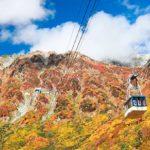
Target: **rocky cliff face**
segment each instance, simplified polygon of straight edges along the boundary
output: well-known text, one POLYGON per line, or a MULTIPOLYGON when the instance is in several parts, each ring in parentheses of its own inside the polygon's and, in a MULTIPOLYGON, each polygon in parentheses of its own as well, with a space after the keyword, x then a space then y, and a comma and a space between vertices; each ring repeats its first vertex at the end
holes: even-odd
POLYGON ((150 59, 149 59, 145 66, 149 68, 150 68, 150 59))
MULTIPOLYGON (((16 57, 11 63, 0 70, 0 122, 2 130, 7 123, 10 128, 6 127, 7 131, 11 131, 13 132, 6 137, 9 139, 4 142, 0 140, 0 144, 4 146, 4 149, 11 149, 13 144, 14 149, 40 149, 44 148, 51 149, 75 149, 77 148, 86 149, 90 146, 107 148, 111 142, 114 142, 114 147, 135 147, 133 143, 128 145, 125 143, 119 143, 120 138, 126 141, 125 137, 121 137, 127 129, 130 133, 130 131, 123 117, 123 105, 126 95, 126 84, 127 78, 131 72, 131 68, 124 66, 103 63, 95 61, 85 56, 79 54, 75 62, 68 69, 67 63, 71 59, 73 54, 62 54, 50 53, 46 55, 39 52, 29 54, 16 57), (112 141, 111 138, 117 139, 116 141, 112 141), (19 132, 21 132, 20 138, 19 136, 19 132), (13 141, 16 137, 17 141, 13 141), (37 141, 37 145, 33 144, 37 141), (109 132, 109 127, 112 128, 109 132)), ((142 68, 136 68, 142 78, 139 79, 142 85, 142 91, 148 98, 150 97, 149 62, 142 68)), ((136 126, 135 120, 126 122, 128 122, 136 126)), ((147 122, 148 115, 144 118, 147 122)), ((148 130, 143 127, 141 130, 148 130)))
POLYGON ((150 58, 146 64, 145 64, 144 68, 144 72, 147 77, 150 77, 150 58))

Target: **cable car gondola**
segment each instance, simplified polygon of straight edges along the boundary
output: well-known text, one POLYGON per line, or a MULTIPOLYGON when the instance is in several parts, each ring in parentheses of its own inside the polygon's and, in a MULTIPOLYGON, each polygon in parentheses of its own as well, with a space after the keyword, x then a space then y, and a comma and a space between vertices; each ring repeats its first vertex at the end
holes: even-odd
POLYGON ((129 83, 127 95, 127 100, 124 104, 125 112, 125 118, 138 118, 142 116, 147 110, 146 97, 143 95, 142 95, 140 87, 138 84, 138 82, 137 78, 138 74, 133 74, 129 79, 129 83))
POLYGON ((129 101, 126 101, 124 105, 125 107, 125 117, 128 118, 138 118, 142 116, 146 111, 147 110, 146 97, 141 95, 139 96, 132 96, 127 100, 129 101))

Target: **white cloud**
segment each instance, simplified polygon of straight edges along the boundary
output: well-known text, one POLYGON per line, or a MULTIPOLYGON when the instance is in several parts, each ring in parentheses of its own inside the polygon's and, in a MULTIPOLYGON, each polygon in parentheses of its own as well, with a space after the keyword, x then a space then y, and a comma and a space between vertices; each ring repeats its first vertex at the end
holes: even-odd
POLYGON ((73 29, 73 27, 75 32, 74 31, 73 37, 74 37, 77 32, 79 25, 75 23, 71 22, 67 22, 59 26, 49 29, 48 28, 40 29, 35 25, 29 25, 24 28, 18 28, 17 31, 16 36, 14 36, 13 40, 15 44, 23 43, 27 44, 32 45, 31 51, 42 50, 47 52, 53 50, 58 52, 61 53, 65 52, 69 49, 71 49, 71 45, 73 44, 74 38, 72 38, 70 45, 68 46, 68 42, 73 29), (68 48, 67 50, 67 46, 68 48))
POLYGON ((144 8, 140 8, 140 6, 135 4, 131 4, 129 0, 123 0, 122 5, 124 5, 127 9, 135 11, 134 12, 134 14, 139 15, 139 14, 150 13, 150 6, 148 6, 144 8))
POLYGON ((91 22, 88 27, 88 30, 85 36, 85 40, 82 47, 84 54, 85 52, 90 56, 97 59, 109 58, 123 60, 123 61, 130 60, 130 58, 134 56, 141 51, 143 47, 141 44, 145 44, 145 49, 149 50, 149 54, 150 52, 150 48, 148 44, 149 42, 150 44, 150 25, 149 27, 150 21, 150 15, 147 15, 139 17, 138 18, 134 24, 130 24, 128 20, 125 17, 121 16, 114 17, 105 13, 101 12, 93 16, 90 21, 91 22))
MULTIPOLYGON (((129 22, 125 17, 121 16, 115 16, 115 17, 103 12, 99 12, 92 17, 91 16, 88 26, 83 43, 80 49, 81 52, 93 58, 98 60, 107 58, 112 59, 116 59, 124 61, 128 61, 134 56, 142 50, 147 50, 150 54, 150 14, 138 17, 135 23, 131 24, 129 22)), ((75 25, 75 31, 79 30, 78 29, 79 25, 72 22, 68 22, 66 23, 51 29, 45 28, 41 29, 34 25, 30 25, 22 28, 18 28, 13 39, 15 43, 25 43, 31 45, 31 51, 40 50, 46 52, 50 50, 53 50, 57 52, 65 52, 69 49, 66 49, 69 38, 73 28, 75 25)), ((75 34, 74 34, 69 47, 70 48, 72 44, 75 34)))
POLYGON ((45 0, 0 0, 0 24, 3 25, 10 25, 8 24, 15 25, 26 24, 31 22, 32 20, 36 20, 41 19, 45 17, 49 14, 53 15, 55 13, 51 10, 47 11, 49 10, 45 9, 44 6, 45 0))
POLYGON ((11 38, 11 33, 8 31, 4 29, 2 31, 1 29, 0 36, 0 41, 4 41, 10 38, 11 38))
POLYGON ((137 5, 133 4, 130 3, 129 0, 123 0, 123 3, 121 3, 129 9, 137 9, 139 7, 137 5))

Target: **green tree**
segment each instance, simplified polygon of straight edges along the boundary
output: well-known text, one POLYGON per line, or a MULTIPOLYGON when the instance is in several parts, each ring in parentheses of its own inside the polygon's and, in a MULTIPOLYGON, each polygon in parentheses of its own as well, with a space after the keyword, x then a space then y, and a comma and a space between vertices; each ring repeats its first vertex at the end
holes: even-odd
POLYGON ((0 128, 0 150, 3 150, 4 144, 9 136, 12 132, 10 129, 10 124, 3 124, 5 125, 1 125, 0 128))

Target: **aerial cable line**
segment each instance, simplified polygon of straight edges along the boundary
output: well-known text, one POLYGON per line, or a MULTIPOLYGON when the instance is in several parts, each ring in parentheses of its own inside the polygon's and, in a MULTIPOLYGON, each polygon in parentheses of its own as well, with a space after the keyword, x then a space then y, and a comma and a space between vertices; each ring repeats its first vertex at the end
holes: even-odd
MULTIPOLYGON (((82 23, 83 25, 85 18, 86 20, 86 16, 88 12, 88 10, 92 1, 93 0, 89 0, 86 8, 83 16, 81 21, 81 25, 78 30, 76 35, 75 38, 73 45, 71 49, 71 53, 72 52, 75 46, 75 45, 77 42, 78 37, 82 28, 82 23)), ((70 63, 69 60, 68 63, 70 63)), ((72 55, 72 57, 71 60, 73 57, 72 55)), ((68 65, 68 64, 67 63, 67 65, 68 65)))
MULTIPOLYGON (((88 1, 88 3, 81 21, 81 26, 79 28, 77 32, 72 48, 71 48, 71 53, 73 50, 77 41, 79 35, 82 28, 82 24, 84 23, 84 21, 86 19, 86 17, 88 10, 90 6, 91 0, 88 1)), ((71 56, 72 58, 68 60, 71 60, 73 58, 73 56, 71 56)), ((67 62, 70 63, 69 61, 67 62)), ((72 54, 73 55, 73 54, 72 54)), ((68 65, 68 64, 67 65, 68 65)))
MULTIPOLYGON (((91 17, 93 13, 94 15, 94 11, 97 10, 97 7, 99 3, 100 2, 99 0, 98 3, 95 3, 95 7, 93 4, 93 8, 94 6, 92 13, 91 12, 91 17)), ((78 50, 80 50, 81 47, 85 38, 85 33, 80 43, 78 50)), ((91 21, 90 19, 86 27, 86 31, 84 32, 86 32, 88 28, 91 23, 91 21)))
MULTIPOLYGON (((70 61, 69 67, 74 63, 76 58, 77 58, 78 54, 77 52, 83 38, 85 34, 87 28, 88 20, 88 18, 84 27, 83 26, 83 31, 81 35, 76 48, 75 53, 73 57, 71 63, 70 61)), ((90 18, 90 14, 91 16, 94 11, 96 7, 97 1, 98 0, 95 0, 92 8, 90 11, 89 16, 90 18)))
MULTIPOLYGON (((74 56, 72 61, 69 66, 70 67, 73 62, 75 62, 76 57, 77 59, 78 53, 77 52, 79 47, 84 35, 85 35, 86 29, 87 29, 88 19, 83 29, 83 31, 80 38, 76 48, 74 56)), ((90 18, 90 15, 94 12, 97 2, 97 0, 95 0, 94 3, 94 4, 90 12, 89 16, 90 18)))
MULTIPOLYGON (((72 37, 75 31, 76 24, 74 24, 73 29, 71 33, 70 37, 68 41, 66 49, 68 50, 69 48, 70 42, 71 44, 72 37)), ((74 16, 79 18, 80 16, 81 10, 84 3, 83 4, 81 0, 80 6, 76 15, 74 13, 74 16)), ((83 2, 84 2, 84 1, 83 0, 83 2)))
MULTIPOLYGON (((92 1, 93 0, 89 0, 88 3, 88 4, 85 11, 84 15, 82 19, 80 27, 77 34, 75 38, 75 40, 72 47, 71 51, 73 51, 73 47, 74 48, 76 43, 81 30, 83 28, 83 33, 82 33, 79 41, 77 45, 76 52, 77 50, 77 49, 79 46, 83 37, 85 30, 86 32, 86 27, 88 22, 88 18, 86 19, 86 16, 88 12, 89 7, 90 9, 90 5, 92 1), (85 18, 86 20, 84 27, 83 25, 85 18)), ((95 8, 96 4, 96 0, 94 2, 94 4, 90 12, 89 16, 90 18, 90 16, 93 12, 95 8)), ((69 57, 71 58, 69 59, 70 61, 72 56, 72 59, 76 59, 76 56, 70 55, 69 57)), ((72 62, 68 61, 69 64, 68 69, 70 67, 71 63, 72 62)), ((68 81, 68 76, 67 79, 68 81)), ((67 64, 66 65, 67 67, 67 64)))

